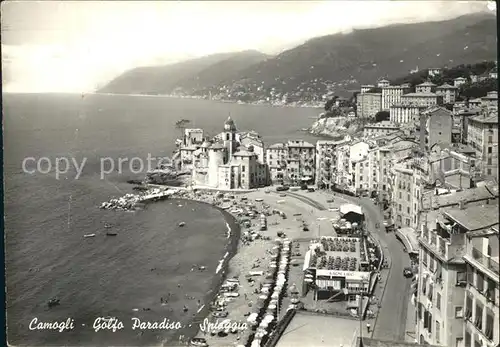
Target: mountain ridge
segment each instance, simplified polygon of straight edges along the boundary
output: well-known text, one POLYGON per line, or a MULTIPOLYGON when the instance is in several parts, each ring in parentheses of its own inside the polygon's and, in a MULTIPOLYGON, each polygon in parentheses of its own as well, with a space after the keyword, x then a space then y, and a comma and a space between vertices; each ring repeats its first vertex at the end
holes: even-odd
POLYGON ((217 59, 211 64, 193 64, 199 69, 186 69, 177 75, 186 74, 173 83, 162 82, 156 86, 151 79, 148 88, 142 88, 144 92, 162 94, 174 93, 181 96, 212 97, 216 99, 249 102, 279 102, 288 103, 300 101, 319 101, 333 93, 340 94, 347 93, 365 83, 375 83, 379 77, 391 78, 407 74, 410 70, 461 64, 485 60, 496 60, 496 17, 490 14, 478 13, 441 21, 405 24, 395 24, 374 28, 355 29, 348 33, 339 33, 313 38, 296 47, 286 50, 275 56, 267 56, 261 53, 243 54, 238 58, 228 55, 221 59, 217 59), (232 66, 223 62, 233 62, 232 66))

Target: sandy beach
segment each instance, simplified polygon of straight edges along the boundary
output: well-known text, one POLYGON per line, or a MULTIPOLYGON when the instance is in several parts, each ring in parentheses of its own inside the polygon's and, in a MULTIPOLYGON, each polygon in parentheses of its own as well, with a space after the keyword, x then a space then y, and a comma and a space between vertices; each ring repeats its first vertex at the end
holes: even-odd
MULTIPOLYGON (((249 314, 259 299, 260 291, 256 290, 266 281, 265 276, 254 276, 249 283, 246 276, 252 272, 266 271, 278 233, 284 233, 285 238, 292 241, 296 240, 307 243, 312 239, 322 236, 335 236, 331 221, 339 217, 337 209, 344 201, 340 199, 330 202, 331 196, 319 192, 303 193, 297 193, 317 201, 320 208, 312 207, 307 203, 294 196, 285 193, 279 194, 272 188, 244 193, 226 193, 227 199, 216 199, 214 191, 195 194, 187 191, 180 193, 182 198, 192 199, 214 204, 219 207, 231 206, 226 211, 232 212, 235 218, 241 221, 247 218, 240 213, 234 213, 249 207, 258 212, 269 211, 279 211, 283 214, 275 213, 267 216, 267 230, 259 231, 259 214, 250 220, 250 225, 243 223, 241 227, 241 236, 237 241, 237 251, 230 260, 224 272, 225 278, 237 280, 238 286, 237 290, 238 296, 230 297, 224 310, 228 313, 227 317, 214 317, 213 312, 208 312, 206 306, 194 321, 200 324, 191 328, 202 328, 206 326, 202 319, 206 316, 209 322, 221 322, 228 320, 233 324, 241 326, 246 322, 249 314), (304 224, 308 226, 309 231, 303 231, 304 224), (252 241, 252 232, 257 232, 252 241)), ((245 344, 248 332, 243 329, 239 332, 221 337, 199 329, 197 336, 205 338, 210 346, 224 347, 245 344)), ((284 300, 278 316, 283 316, 288 306, 284 304, 290 300, 284 300)), ((296 265, 302 262, 303 254, 291 258, 297 258, 296 265)), ((179 341, 179 345, 185 345, 188 335, 184 341, 179 341)), ((293 276, 294 281, 298 280, 297 276, 293 276)))

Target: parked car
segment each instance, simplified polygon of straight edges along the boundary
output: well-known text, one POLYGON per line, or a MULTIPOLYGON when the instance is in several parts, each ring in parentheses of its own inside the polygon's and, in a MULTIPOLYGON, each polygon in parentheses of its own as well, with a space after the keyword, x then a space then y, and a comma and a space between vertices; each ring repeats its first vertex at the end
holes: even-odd
POLYGON ((413 277, 413 272, 411 268, 410 267, 406 267, 405 269, 404 267, 403 273, 404 277, 409 278, 413 277))
POLYGON ((191 347, 192 346, 203 347, 207 347, 209 346, 205 338, 192 338, 190 342, 191 347))
POLYGON ((276 186, 276 191, 285 191, 289 190, 289 187, 287 186, 278 186, 277 188, 276 186))
POLYGON ((309 192, 313 192, 316 190, 313 188, 308 188, 307 191, 309 192))
POLYGON ((308 188, 309 187, 305 184, 302 184, 300 187, 301 190, 307 190, 308 188))

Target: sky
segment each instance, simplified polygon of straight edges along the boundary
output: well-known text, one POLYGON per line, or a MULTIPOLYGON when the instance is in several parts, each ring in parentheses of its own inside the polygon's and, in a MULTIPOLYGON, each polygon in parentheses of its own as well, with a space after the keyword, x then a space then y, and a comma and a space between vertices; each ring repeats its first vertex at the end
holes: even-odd
POLYGON ((184 1, 7 1, 1 3, 2 66, 3 92, 68 92, 72 93, 91 92, 125 71, 138 66, 161 65, 214 53, 237 51, 253 49, 269 54, 275 54, 298 45, 313 37, 349 31, 354 28, 375 27, 389 24, 440 20, 485 10, 489 2, 475 1, 447 1, 443 2, 423 1, 329 1, 246 1, 204 2, 184 1))

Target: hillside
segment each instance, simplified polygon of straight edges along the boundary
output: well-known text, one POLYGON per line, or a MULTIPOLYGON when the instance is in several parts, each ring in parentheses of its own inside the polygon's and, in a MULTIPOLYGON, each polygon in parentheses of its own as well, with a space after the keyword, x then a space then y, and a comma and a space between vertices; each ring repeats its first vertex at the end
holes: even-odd
MULTIPOLYGON (((173 83, 177 93, 181 95, 211 96, 216 99, 250 102, 269 102, 274 104, 314 102, 320 102, 333 93, 344 96, 350 96, 352 90, 358 89, 360 84, 373 83, 380 77, 392 78, 406 75, 415 68, 421 69, 469 63, 486 60, 495 60, 497 56, 496 16, 490 14, 483 13, 468 15, 445 21, 385 26, 380 28, 354 30, 352 33, 330 35, 312 39, 299 46, 284 52, 275 57, 264 59, 254 64, 236 64, 232 65, 222 64, 223 59, 213 63, 220 66, 207 66, 205 71, 200 70, 173 83)), ((154 83, 157 79, 153 79, 141 89, 160 93, 167 89, 163 84, 161 89, 154 83)))
POLYGON ((142 94, 170 94, 175 88, 192 89, 217 84, 223 79, 231 78, 233 73, 256 63, 268 57, 260 52, 252 51, 215 54, 178 63, 162 66, 140 67, 128 71, 114 79, 97 92, 108 93, 131 94, 135 93, 142 94), (226 66, 225 70, 221 66, 226 66))

